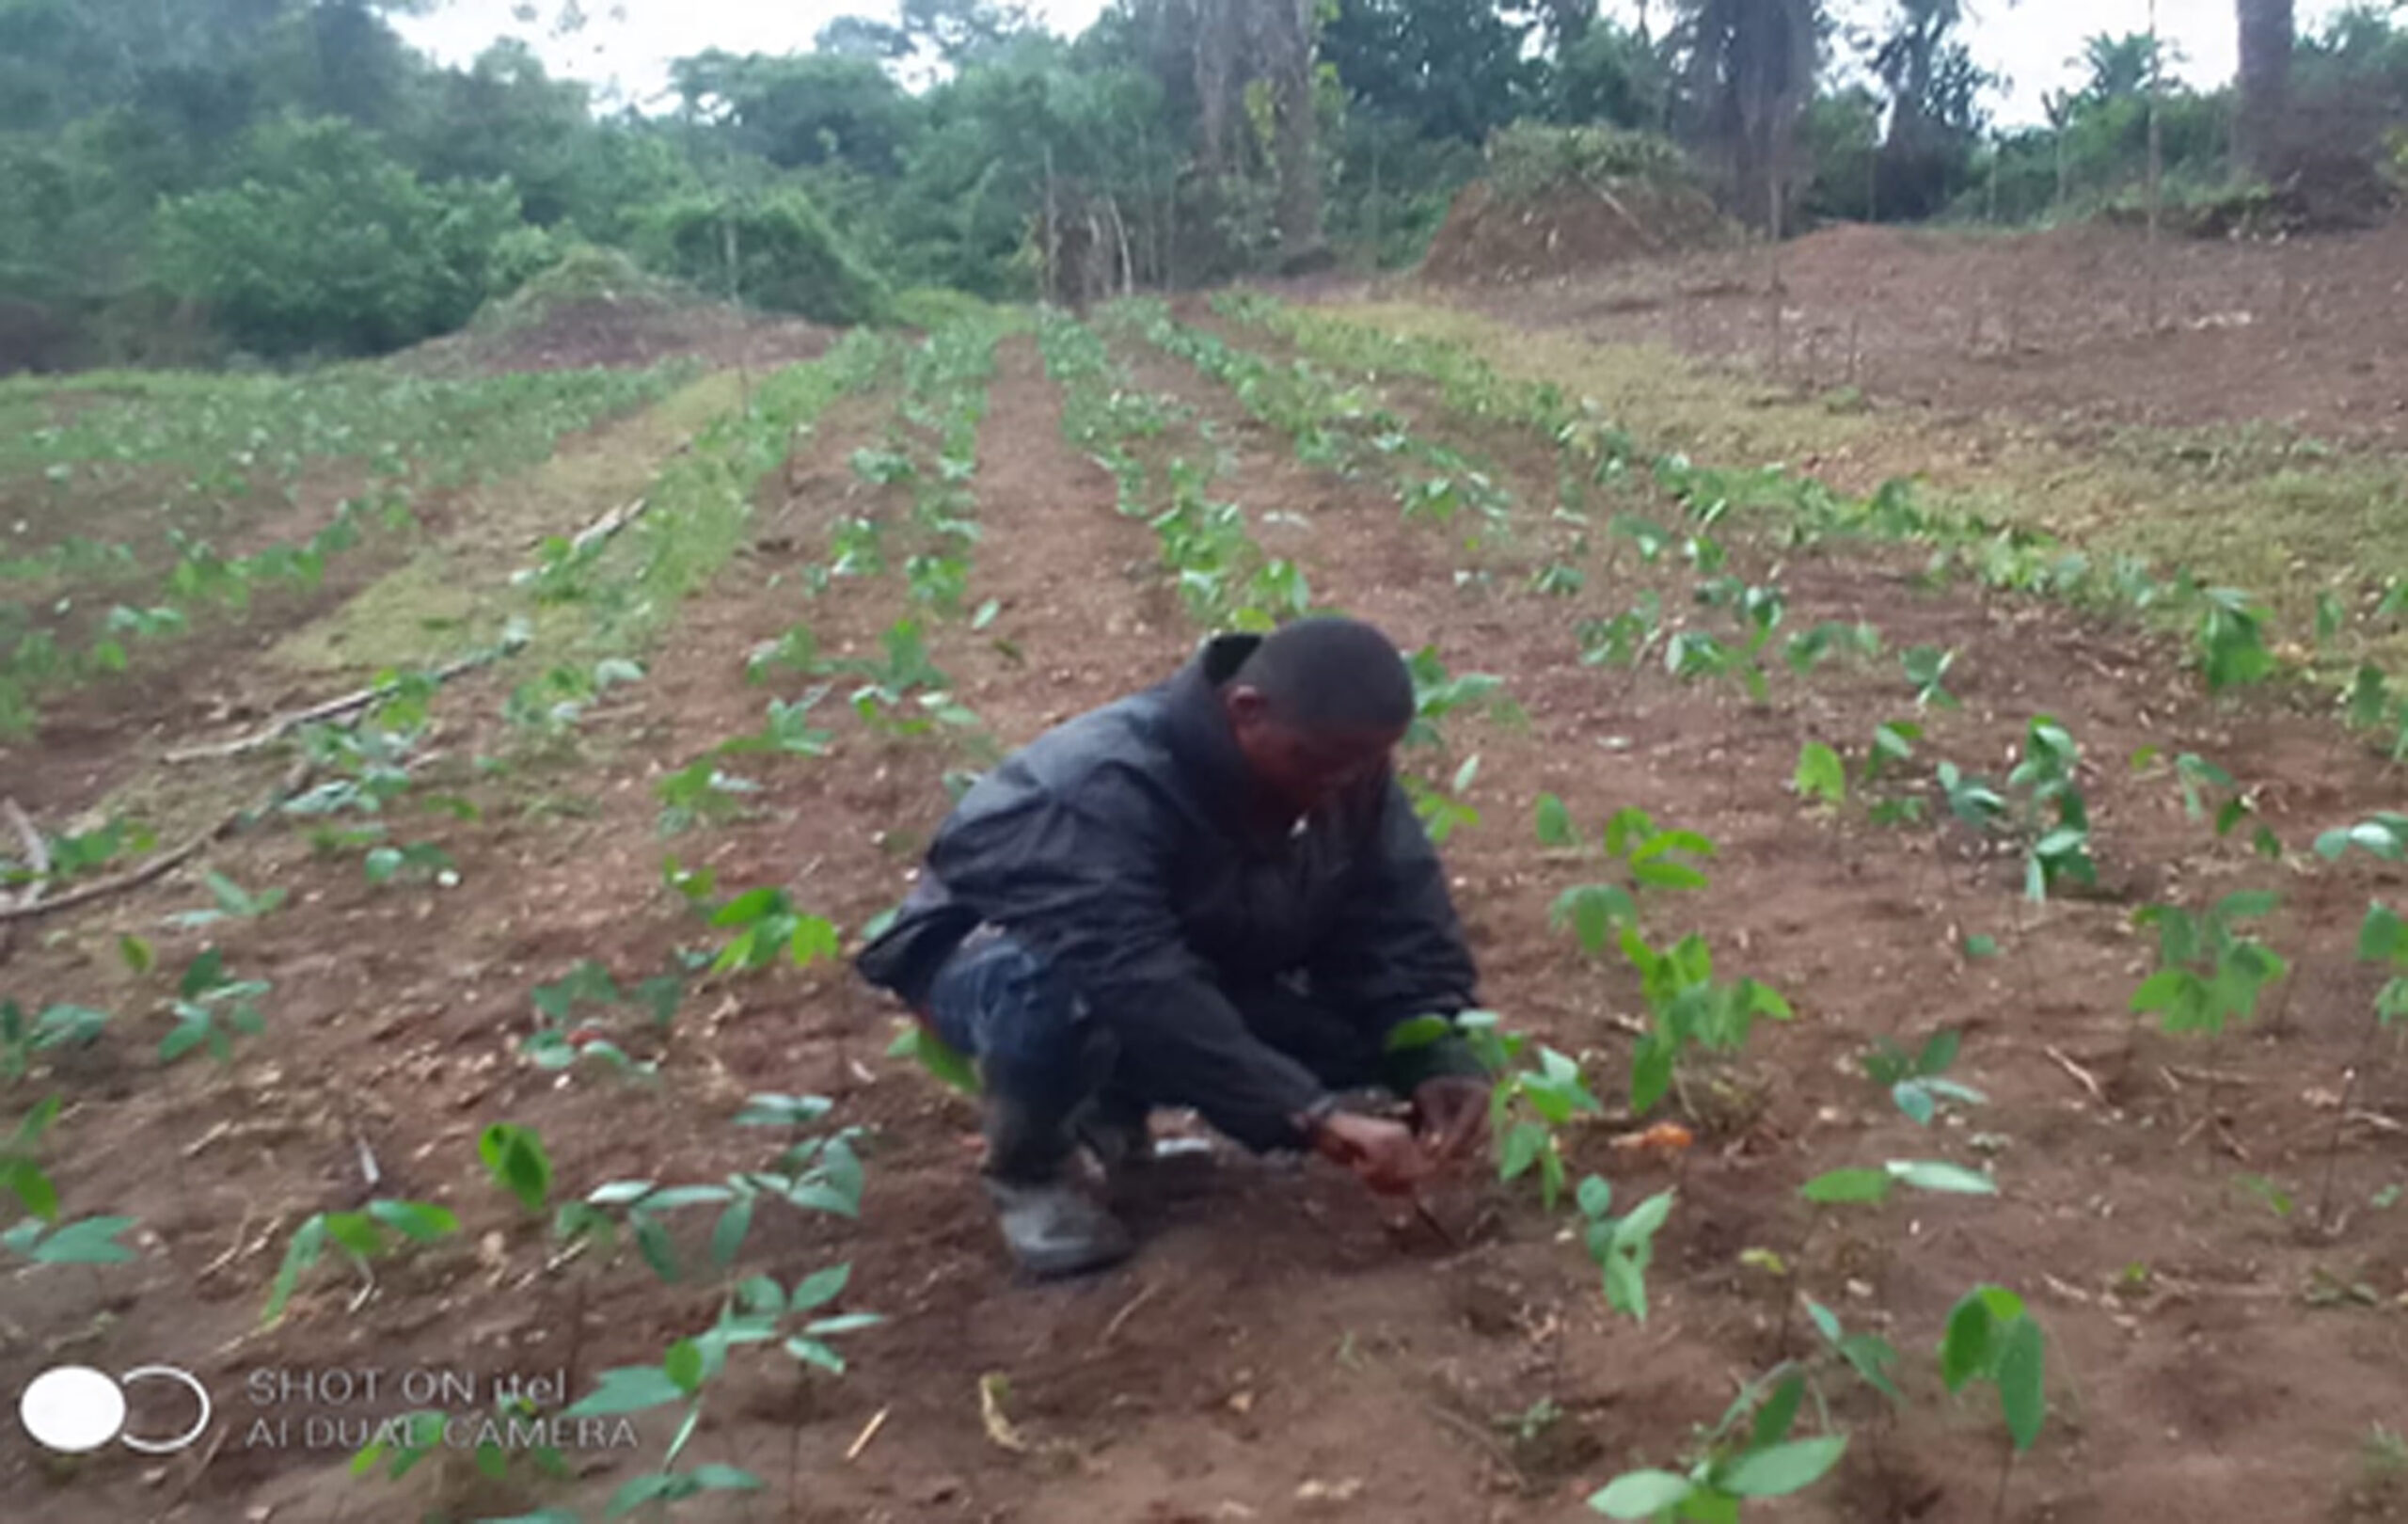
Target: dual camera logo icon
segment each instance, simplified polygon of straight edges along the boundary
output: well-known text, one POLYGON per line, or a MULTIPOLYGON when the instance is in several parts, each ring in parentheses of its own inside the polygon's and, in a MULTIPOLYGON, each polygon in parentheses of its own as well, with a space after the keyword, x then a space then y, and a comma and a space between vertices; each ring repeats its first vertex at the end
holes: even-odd
POLYGON ((56 1453, 78 1453, 95 1451, 114 1439, 137 1452, 151 1454, 171 1453, 191 1447, 208 1428, 214 1410, 206 1389, 191 1373, 176 1367, 153 1364, 131 1369, 115 1377, 87 1366, 60 1366, 40 1373, 24 1389, 18 1408, 23 1428, 38 1443, 56 1453), (139 1437, 125 1431, 130 1407, 126 1389, 143 1382, 162 1382, 184 1387, 198 1406, 190 1427, 170 1437, 139 1437))

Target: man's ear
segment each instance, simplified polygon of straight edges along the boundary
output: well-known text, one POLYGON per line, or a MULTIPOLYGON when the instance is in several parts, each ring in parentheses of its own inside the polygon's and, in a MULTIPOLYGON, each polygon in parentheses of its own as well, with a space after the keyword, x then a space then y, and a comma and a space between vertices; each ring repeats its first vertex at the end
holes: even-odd
POLYGON ((1222 692, 1223 708, 1232 724, 1250 727, 1259 723, 1268 712, 1269 699, 1259 690, 1246 684, 1232 684, 1222 692))

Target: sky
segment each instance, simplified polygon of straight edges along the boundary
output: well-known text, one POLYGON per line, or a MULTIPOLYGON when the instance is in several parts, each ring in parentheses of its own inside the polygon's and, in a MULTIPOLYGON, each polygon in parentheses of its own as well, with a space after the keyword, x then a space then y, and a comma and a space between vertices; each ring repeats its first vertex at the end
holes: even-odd
MULTIPOLYGON (((609 102, 644 104, 664 88, 668 60, 710 49, 775 54, 806 50, 823 24, 845 13, 892 14, 891 8, 867 0, 584 0, 585 25, 572 34, 552 35, 551 23, 563 0, 438 0, 429 14, 398 20, 404 36, 446 63, 465 63, 498 37, 516 37, 531 43, 552 70, 601 87, 609 102)), ((2008 89, 1990 103, 1995 119, 2004 126, 2037 124, 2045 93, 2079 83, 2082 71, 2070 63, 2085 36, 2147 30, 2150 0, 1967 0, 1966 40, 1979 64, 2008 76, 2008 89)), ((2234 71, 2237 49, 2233 0, 2156 0, 2159 27, 2178 55, 2177 75, 2202 87, 2228 81, 2234 71)), ((1106 0, 1035 0, 1032 8, 1054 30, 1073 34, 1093 21, 1106 0)), ((2304 0, 2297 8, 2300 27, 2310 31, 2339 7, 2337 0, 2304 0)), ((1843 19, 1881 16, 1883 0, 1837 0, 1843 19)), ((1636 11, 1631 0, 1606 0, 1605 10, 1627 22, 1636 11)), ((1659 27, 1668 4, 1657 0, 1653 8, 1659 27)))

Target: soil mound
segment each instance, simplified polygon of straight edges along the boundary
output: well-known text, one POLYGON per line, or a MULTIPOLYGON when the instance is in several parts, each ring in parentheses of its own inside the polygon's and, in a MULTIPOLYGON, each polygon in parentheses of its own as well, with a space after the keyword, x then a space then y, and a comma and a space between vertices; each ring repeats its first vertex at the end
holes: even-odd
POLYGON ((439 374, 510 373, 580 368, 640 368, 689 356, 721 366, 783 364, 810 358, 824 351, 834 338, 828 329, 798 319, 746 311, 644 272, 622 255, 602 249, 574 252, 503 301, 489 304, 466 329, 416 347, 394 362, 404 368, 439 374))
POLYGON ((1487 180, 1474 182, 1458 194, 1423 262, 1422 275, 1434 281, 1465 284, 1501 284, 1573 276, 1609 264, 1722 246, 1736 242, 1739 234, 1701 190, 1644 179, 1622 178, 1610 181, 1564 181, 1528 196, 1507 196, 1487 180))

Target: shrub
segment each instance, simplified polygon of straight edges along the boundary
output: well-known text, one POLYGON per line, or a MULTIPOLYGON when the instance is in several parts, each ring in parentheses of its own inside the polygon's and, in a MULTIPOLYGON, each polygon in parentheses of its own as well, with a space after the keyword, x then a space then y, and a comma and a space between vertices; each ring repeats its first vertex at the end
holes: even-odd
POLYGON ((883 280, 857 259, 808 198, 790 188, 755 197, 688 197, 657 207, 645 217, 642 244, 652 265, 710 292, 727 294, 756 306, 833 325, 867 324, 884 317, 892 298, 883 280), (731 293, 730 253, 735 257, 731 293))
POLYGON ((152 269, 167 293, 206 307, 219 326, 246 349, 274 357, 318 352, 379 354, 464 325, 491 289, 504 235, 522 226, 516 195, 506 183, 428 185, 382 151, 369 135, 349 121, 281 121, 255 131, 245 142, 234 184, 166 200, 159 210, 152 269))
POLYGON ((1500 197, 1513 201, 1533 199, 1565 182, 1637 179, 1663 184, 1686 184, 1694 183, 1687 158, 1673 142, 1656 134, 1598 126, 1558 128, 1524 120, 1499 130, 1488 142, 1488 178, 1500 197))

